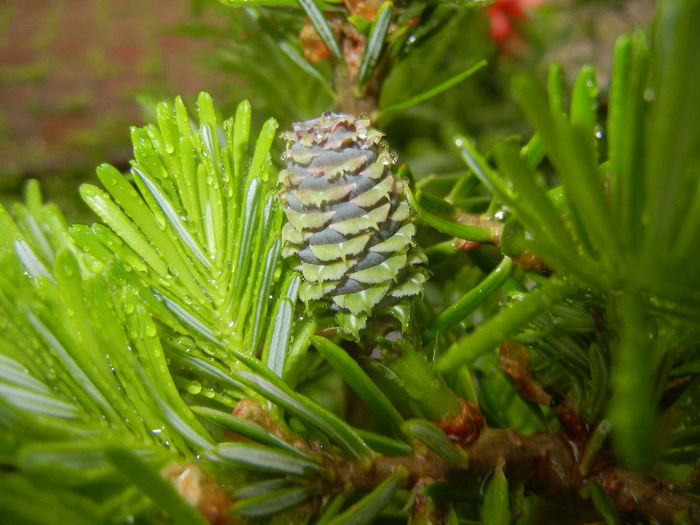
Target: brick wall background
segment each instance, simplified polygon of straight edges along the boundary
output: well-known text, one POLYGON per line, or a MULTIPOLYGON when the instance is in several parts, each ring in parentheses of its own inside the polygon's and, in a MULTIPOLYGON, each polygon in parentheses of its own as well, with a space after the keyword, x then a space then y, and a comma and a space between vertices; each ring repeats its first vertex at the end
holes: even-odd
POLYGON ((211 71, 202 64, 201 56, 206 50, 206 44, 177 34, 176 27, 192 20, 191 6, 187 0, 0 0, 0 193, 12 192, 28 176, 43 176, 49 174, 82 173, 87 178, 96 164, 105 160, 123 166, 130 157, 128 125, 143 122, 141 109, 137 101, 139 93, 155 93, 170 97, 178 94, 191 98, 202 89, 216 92, 217 83, 211 71))

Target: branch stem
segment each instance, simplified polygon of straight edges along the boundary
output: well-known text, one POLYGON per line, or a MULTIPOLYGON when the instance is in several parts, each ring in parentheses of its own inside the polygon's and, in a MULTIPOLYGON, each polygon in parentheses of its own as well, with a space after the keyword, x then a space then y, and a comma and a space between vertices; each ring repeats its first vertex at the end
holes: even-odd
POLYGON ((480 479, 490 474, 500 461, 505 460, 505 473, 511 483, 521 482, 529 489, 541 496, 569 499, 575 504, 590 510, 592 506, 586 495, 585 487, 592 482, 599 485, 611 498, 620 514, 629 518, 671 525, 679 513, 686 512, 692 523, 700 521, 700 503, 669 490, 657 479, 613 465, 599 466, 587 477, 580 476, 578 460, 570 442, 559 432, 542 432, 531 435, 521 435, 511 429, 499 429, 485 428, 474 442, 462 445, 470 458, 468 470, 446 462, 431 451, 416 448, 411 455, 400 457, 377 457, 369 469, 363 469, 354 463, 342 462, 332 466, 337 474, 336 482, 343 486, 350 483, 356 490, 371 491, 379 483, 403 467, 408 471, 411 486, 422 479, 443 480, 467 480, 480 479))

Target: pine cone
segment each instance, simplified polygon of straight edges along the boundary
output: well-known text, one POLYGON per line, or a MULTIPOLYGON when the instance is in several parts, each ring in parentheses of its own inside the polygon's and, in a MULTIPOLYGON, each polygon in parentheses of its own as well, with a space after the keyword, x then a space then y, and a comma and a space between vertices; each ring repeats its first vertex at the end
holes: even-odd
POLYGON ((282 231, 284 257, 297 256, 304 279, 299 295, 309 308, 320 308, 334 312, 337 326, 343 333, 357 339, 369 316, 378 313, 389 313, 405 324, 408 319, 407 300, 422 293, 422 285, 426 278, 424 253, 414 242, 415 227, 411 221, 410 208, 405 196, 404 182, 390 171, 395 159, 382 142, 383 134, 371 127, 368 118, 327 112, 317 119, 293 123, 293 131, 280 135, 288 143, 283 157, 288 167, 280 172, 279 181, 284 187, 279 194, 288 219, 282 231))

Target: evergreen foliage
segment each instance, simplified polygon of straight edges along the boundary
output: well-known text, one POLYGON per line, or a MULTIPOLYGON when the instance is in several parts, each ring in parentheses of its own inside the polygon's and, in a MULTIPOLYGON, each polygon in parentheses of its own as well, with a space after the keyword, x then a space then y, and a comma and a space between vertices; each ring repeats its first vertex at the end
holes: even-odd
MULTIPOLYGON (((605 125, 600 125, 595 71, 584 67, 568 95, 557 66, 551 68, 546 91, 531 77, 516 78, 513 91, 535 134, 524 146, 518 138, 505 139, 486 156, 464 135, 453 140, 468 169, 439 196, 419 181, 408 193, 433 276, 423 299, 412 297, 411 330, 389 344, 380 330, 357 342, 346 341, 298 301, 304 277, 281 257, 284 214, 274 186, 278 173, 272 150, 278 123, 270 118, 251 141, 251 104, 241 101, 233 117, 221 122, 207 93, 200 94, 194 119, 179 99, 156 107, 157 123, 133 129, 134 159, 127 175, 106 164, 97 169, 104 189, 84 184, 79 193, 103 222, 68 226, 55 206, 43 203, 37 183, 28 184, 25 202, 0 214, 0 523, 371 523, 545 523, 562 515, 555 498, 564 494, 578 521, 689 523, 700 522, 698 482, 700 367, 700 275, 696 270, 700 245, 700 37, 692 25, 700 16, 697 1, 662 2, 651 42, 642 31, 619 39, 605 125), (474 198, 488 201, 485 213, 474 213, 474 198)), ((415 37, 434 31, 431 6, 383 4, 368 18, 354 11, 344 15, 367 38, 353 77, 358 103, 378 104, 377 80, 411 48, 407 20, 423 16, 415 37)), ((339 71, 348 57, 325 13, 341 13, 339 4, 264 0, 245 3, 263 22, 279 11, 280 21, 309 18, 339 71)), ((291 47, 280 26, 265 25, 280 51, 321 85, 328 79, 291 47)), ((454 84, 454 78, 406 101, 411 104, 454 84)), ((246 57, 252 73, 272 71, 246 57)), ((389 177, 410 177, 405 164, 389 177)))

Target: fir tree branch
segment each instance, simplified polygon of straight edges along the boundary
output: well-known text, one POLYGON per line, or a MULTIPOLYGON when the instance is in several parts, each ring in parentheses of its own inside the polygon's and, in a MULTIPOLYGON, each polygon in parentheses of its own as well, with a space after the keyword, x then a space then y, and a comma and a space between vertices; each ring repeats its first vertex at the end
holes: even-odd
POLYGON ((336 472, 336 482, 340 487, 348 484, 357 490, 370 491, 379 483, 402 468, 408 470, 410 486, 424 479, 459 481, 475 481, 489 475, 501 461, 505 459, 505 472, 510 484, 524 483, 525 487, 543 497, 569 500, 583 512, 592 510, 590 500, 586 498, 586 487, 593 483, 598 484, 612 499, 619 513, 624 517, 671 525, 677 516, 685 512, 692 522, 700 521, 700 503, 682 494, 674 492, 657 479, 615 465, 601 466, 590 475, 583 478, 579 472, 579 459, 571 442, 560 432, 541 432, 528 436, 509 429, 484 428, 476 440, 462 447, 469 456, 469 466, 466 470, 447 462, 427 449, 416 449, 410 456, 396 457, 381 456, 374 459, 370 468, 366 469, 353 462, 337 462, 327 466, 336 472))

